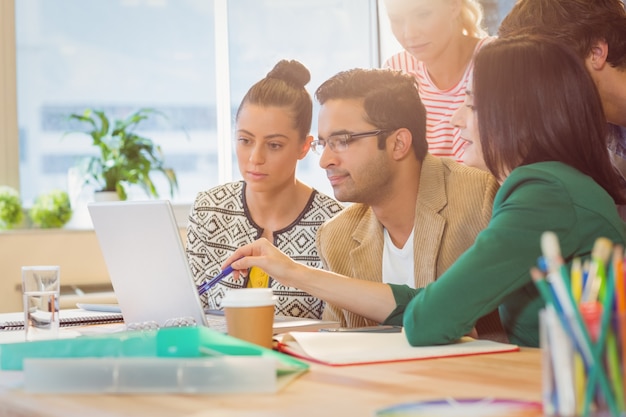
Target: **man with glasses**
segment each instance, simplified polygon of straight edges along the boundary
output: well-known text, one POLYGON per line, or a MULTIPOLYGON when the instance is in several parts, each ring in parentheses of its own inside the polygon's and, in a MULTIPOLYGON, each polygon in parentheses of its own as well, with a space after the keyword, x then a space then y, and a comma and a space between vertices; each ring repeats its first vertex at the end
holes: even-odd
MULTIPOLYGON (((320 166, 325 169, 337 200, 353 203, 319 229, 317 239, 319 254, 326 268, 340 274, 370 281, 401 284, 416 288, 424 287, 444 272, 474 241, 476 236, 489 223, 494 197, 499 186, 494 178, 487 172, 465 166, 447 158, 438 158, 429 154, 426 138, 426 112, 420 100, 414 78, 397 71, 377 69, 355 69, 337 74, 322 84, 316 91, 316 97, 321 105, 318 122, 318 138, 312 145, 314 151, 320 155, 320 166)), ((324 318, 340 321, 346 327, 370 326, 377 324, 358 315, 326 304, 324 318)), ((476 327, 479 337, 502 340, 503 334, 497 311, 480 320, 476 327)))

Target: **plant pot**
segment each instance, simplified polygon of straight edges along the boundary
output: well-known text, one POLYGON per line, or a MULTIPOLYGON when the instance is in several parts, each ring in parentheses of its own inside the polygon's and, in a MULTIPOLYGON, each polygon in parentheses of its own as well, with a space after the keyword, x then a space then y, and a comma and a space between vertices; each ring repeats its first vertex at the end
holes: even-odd
POLYGON ((118 195, 116 191, 98 191, 94 193, 94 201, 99 202, 116 201, 120 201, 119 195, 118 195))

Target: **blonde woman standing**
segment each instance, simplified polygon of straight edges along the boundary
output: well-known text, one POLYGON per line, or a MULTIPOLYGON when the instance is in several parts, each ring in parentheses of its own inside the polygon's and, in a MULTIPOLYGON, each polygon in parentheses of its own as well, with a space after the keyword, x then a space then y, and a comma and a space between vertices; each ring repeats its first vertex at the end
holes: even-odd
POLYGON ((466 88, 472 73, 474 56, 481 47, 492 40, 481 26, 483 15, 482 8, 477 0, 384 0, 393 34, 405 51, 388 58, 383 67, 399 70, 412 75, 416 78, 421 99, 427 110, 427 138, 430 153, 436 156, 453 158, 459 162, 463 161, 463 142, 460 138, 460 131, 449 122, 453 114, 463 103, 466 88))

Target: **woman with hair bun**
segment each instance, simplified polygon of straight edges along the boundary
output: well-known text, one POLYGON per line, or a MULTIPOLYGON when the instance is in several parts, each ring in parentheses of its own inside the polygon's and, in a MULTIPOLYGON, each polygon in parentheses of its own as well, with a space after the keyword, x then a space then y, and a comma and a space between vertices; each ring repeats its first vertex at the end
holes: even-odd
MULTIPOLYGON (((267 75, 248 90, 237 111, 235 132, 237 162, 243 180, 221 185, 198 193, 191 210, 187 232, 187 256, 196 284, 199 285, 219 273, 221 264, 239 247, 263 237, 290 256, 294 261, 316 268, 322 267, 315 245, 315 235, 320 225, 343 208, 337 201, 314 189, 296 178, 296 164, 308 154, 313 138, 310 134, 312 118, 312 98, 304 87, 310 80, 309 70, 298 61, 280 60, 267 75)), ((251 268, 245 281, 226 277, 201 297, 204 307, 211 309, 220 309, 225 292, 231 289, 246 287, 271 287, 277 299, 275 311, 277 315, 320 318, 323 310, 323 302, 303 291, 282 285, 257 268, 251 268)))

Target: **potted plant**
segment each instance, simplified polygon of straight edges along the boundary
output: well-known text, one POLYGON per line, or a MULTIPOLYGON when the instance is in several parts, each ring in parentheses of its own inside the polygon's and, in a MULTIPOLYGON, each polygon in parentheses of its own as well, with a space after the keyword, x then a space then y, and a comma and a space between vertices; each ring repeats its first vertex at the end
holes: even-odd
POLYGON ((7 186, 0 186, 0 230, 10 229, 22 222, 24 215, 22 205, 18 191, 11 187, 7 186))
POLYGON ((71 218, 73 212, 71 206, 68 193, 62 190, 54 190, 48 193, 39 195, 35 200, 29 212, 29 217, 34 225, 41 228, 59 228, 64 226, 71 218))
POLYGON ((127 186, 131 184, 137 184, 150 196, 158 198, 159 194, 150 175, 155 171, 162 173, 168 181, 171 197, 178 187, 176 174, 174 170, 165 166, 161 148, 150 139, 136 134, 135 130, 140 123, 154 114, 164 116, 154 109, 144 108, 136 111, 123 120, 117 119, 113 120, 101 110, 87 109, 81 114, 71 114, 69 119, 79 121, 87 129, 75 131, 87 134, 91 137, 93 146, 98 147, 99 155, 88 158, 84 163, 83 168, 86 183, 92 183, 97 187, 97 191, 115 191, 120 200, 125 200, 127 196, 127 186))

